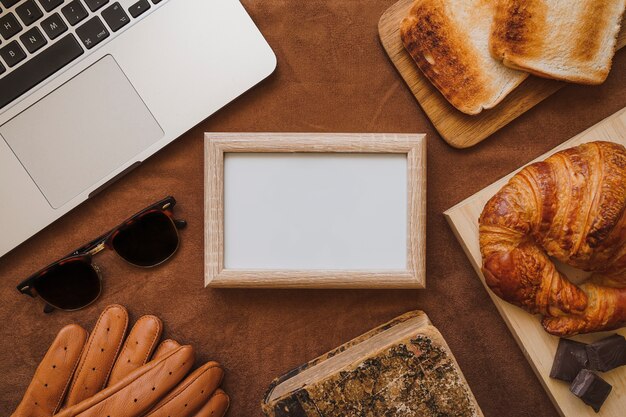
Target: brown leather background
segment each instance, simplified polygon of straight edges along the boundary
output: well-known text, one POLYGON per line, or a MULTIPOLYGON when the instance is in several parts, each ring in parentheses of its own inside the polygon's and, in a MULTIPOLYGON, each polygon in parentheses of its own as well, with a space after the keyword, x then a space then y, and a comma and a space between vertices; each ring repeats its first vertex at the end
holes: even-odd
POLYGON ((228 369, 224 386, 233 398, 230 416, 259 416, 262 395, 273 378, 410 309, 424 309, 447 340, 486 416, 557 416, 556 411, 475 274, 444 219, 441 212, 504 175, 611 114, 626 105, 626 53, 617 53, 609 79, 600 87, 568 86, 481 144, 468 150, 455 150, 440 139, 384 53, 377 36, 377 19, 394 0, 360 1, 246 0, 242 1, 278 55, 277 71, 253 90, 200 124, 106 191, 86 203, 0 259, 0 415, 7 415, 15 408, 46 349, 61 326, 72 321, 91 329, 100 311, 111 302, 127 305, 133 321, 142 314, 157 314, 165 324, 164 336, 195 345, 199 353, 197 363, 215 358, 228 369), (428 134, 428 289, 419 291, 339 290, 211 290, 203 288, 203 131, 392 132, 424 132, 428 134), (103 253, 95 258, 104 275, 104 293, 95 304, 79 312, 43 315, 41 302, 18 294, 14 286, 26 276, 117 224, 129 215, 169 193, 179 200, 175 213, 189 222, 178 254, 163 266, 144 270, 130 266, 111 252, 103 253))

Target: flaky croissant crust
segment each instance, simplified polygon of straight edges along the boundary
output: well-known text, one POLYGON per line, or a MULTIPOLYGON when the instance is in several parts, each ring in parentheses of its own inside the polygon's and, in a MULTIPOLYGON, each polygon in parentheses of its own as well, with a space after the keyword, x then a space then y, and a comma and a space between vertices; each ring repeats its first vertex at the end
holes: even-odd
POLYGON ((479 238, 483 264, 482 269, 488 286, 501 298, 530 312, 543 315, 543 326, 550 333, 563 336, 617 328, 626 324, 626 152, 623 146, 610 142, 592 142, 558 152, 544 161, 529 165, 514 176, 485 206, 479 220, 479 238), (578 287, 557 270, 550 257, 577 268, 592 272, 590 278, 578 287))

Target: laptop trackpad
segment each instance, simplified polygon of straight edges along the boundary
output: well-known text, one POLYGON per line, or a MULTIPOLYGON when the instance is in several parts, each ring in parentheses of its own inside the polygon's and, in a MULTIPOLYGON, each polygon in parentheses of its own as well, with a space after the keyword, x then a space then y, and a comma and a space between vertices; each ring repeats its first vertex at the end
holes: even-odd
POLYGON ((162 137, 164 133, 113 57, 109 55, 103 58, 2 126, 0 132, 47 199, 52 207, 58 208, 89 188, 127 162, 135 162, 136 156, 162 137))

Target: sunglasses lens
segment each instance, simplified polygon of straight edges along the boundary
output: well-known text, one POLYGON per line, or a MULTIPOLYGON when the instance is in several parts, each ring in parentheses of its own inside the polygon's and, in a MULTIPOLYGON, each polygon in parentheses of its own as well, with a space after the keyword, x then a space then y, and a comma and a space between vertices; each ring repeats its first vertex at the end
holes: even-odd
POLYGON ((58 308, 66 310, 74 310, 84 307, 94 301, 100 293, 101 287, 99 276, 91 264, 83 259, 76 259, 74 260, 69 260, 51 267, 35 282, 34 287, 40 297, 50 304, 58 308))
POLYGON ((119 231, 113 239, 112 243, 113 247, 119 255, 127 261, 135 265, 147 267, 156 265, 166 260, 176 251, 179 242, 177 230, 172 220, 163 212, 153 211, 155 212, 149 212, 139 218, 127 227, 119 231))

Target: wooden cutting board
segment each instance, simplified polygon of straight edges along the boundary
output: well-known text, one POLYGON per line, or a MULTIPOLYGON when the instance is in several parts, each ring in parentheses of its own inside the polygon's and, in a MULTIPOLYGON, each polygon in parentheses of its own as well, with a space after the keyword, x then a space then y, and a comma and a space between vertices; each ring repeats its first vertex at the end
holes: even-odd
MULTIPOLYGON (((464 148, 475 145, 509 123, 528 110, 566 85, 567 83, 530 76, 493 109, 485 110, 477 115, 467 115, 459 111, 448 102, 421 72, 403 46, 400 35, 400 23, 410 10, 413 0, 400 0, 384 12, 379 22, 379 34, 381 42, 395 66, 411 90, 413 94, 443 139, 453 147, 464 148)), ((618 37, 617 48, 626 46, 626 20, 618 37)))
MULTIPOLYGON (((600 375, 613 386, 613 390, 598 415, 570 392, 568 383, 548 378, 559 338, 550 335, 543 330, 538 318, 500 299, 487 288, 488 292, 529 362, 561 415, 569 417, 599 416, 614 417, 624 417, 626 408, 626 366, 600 375)), ((448 210, 444 214, 481 280, 487 289, 481 270, 481 258, 478 239, 478 218, 485 204, 515 173, 514 172, 482 190, 448 210)), ((613 115, 533 161, 543 160, 548 156, 560 150, 595 140, 608 140, 626 145, 626 107, 613 115)), ((591 342, 616 332, 605 332, 573 337, 573 339, 585 342, 591 342)), ((622 328, 617 333, 626 336, 626 328, 622 328)))

